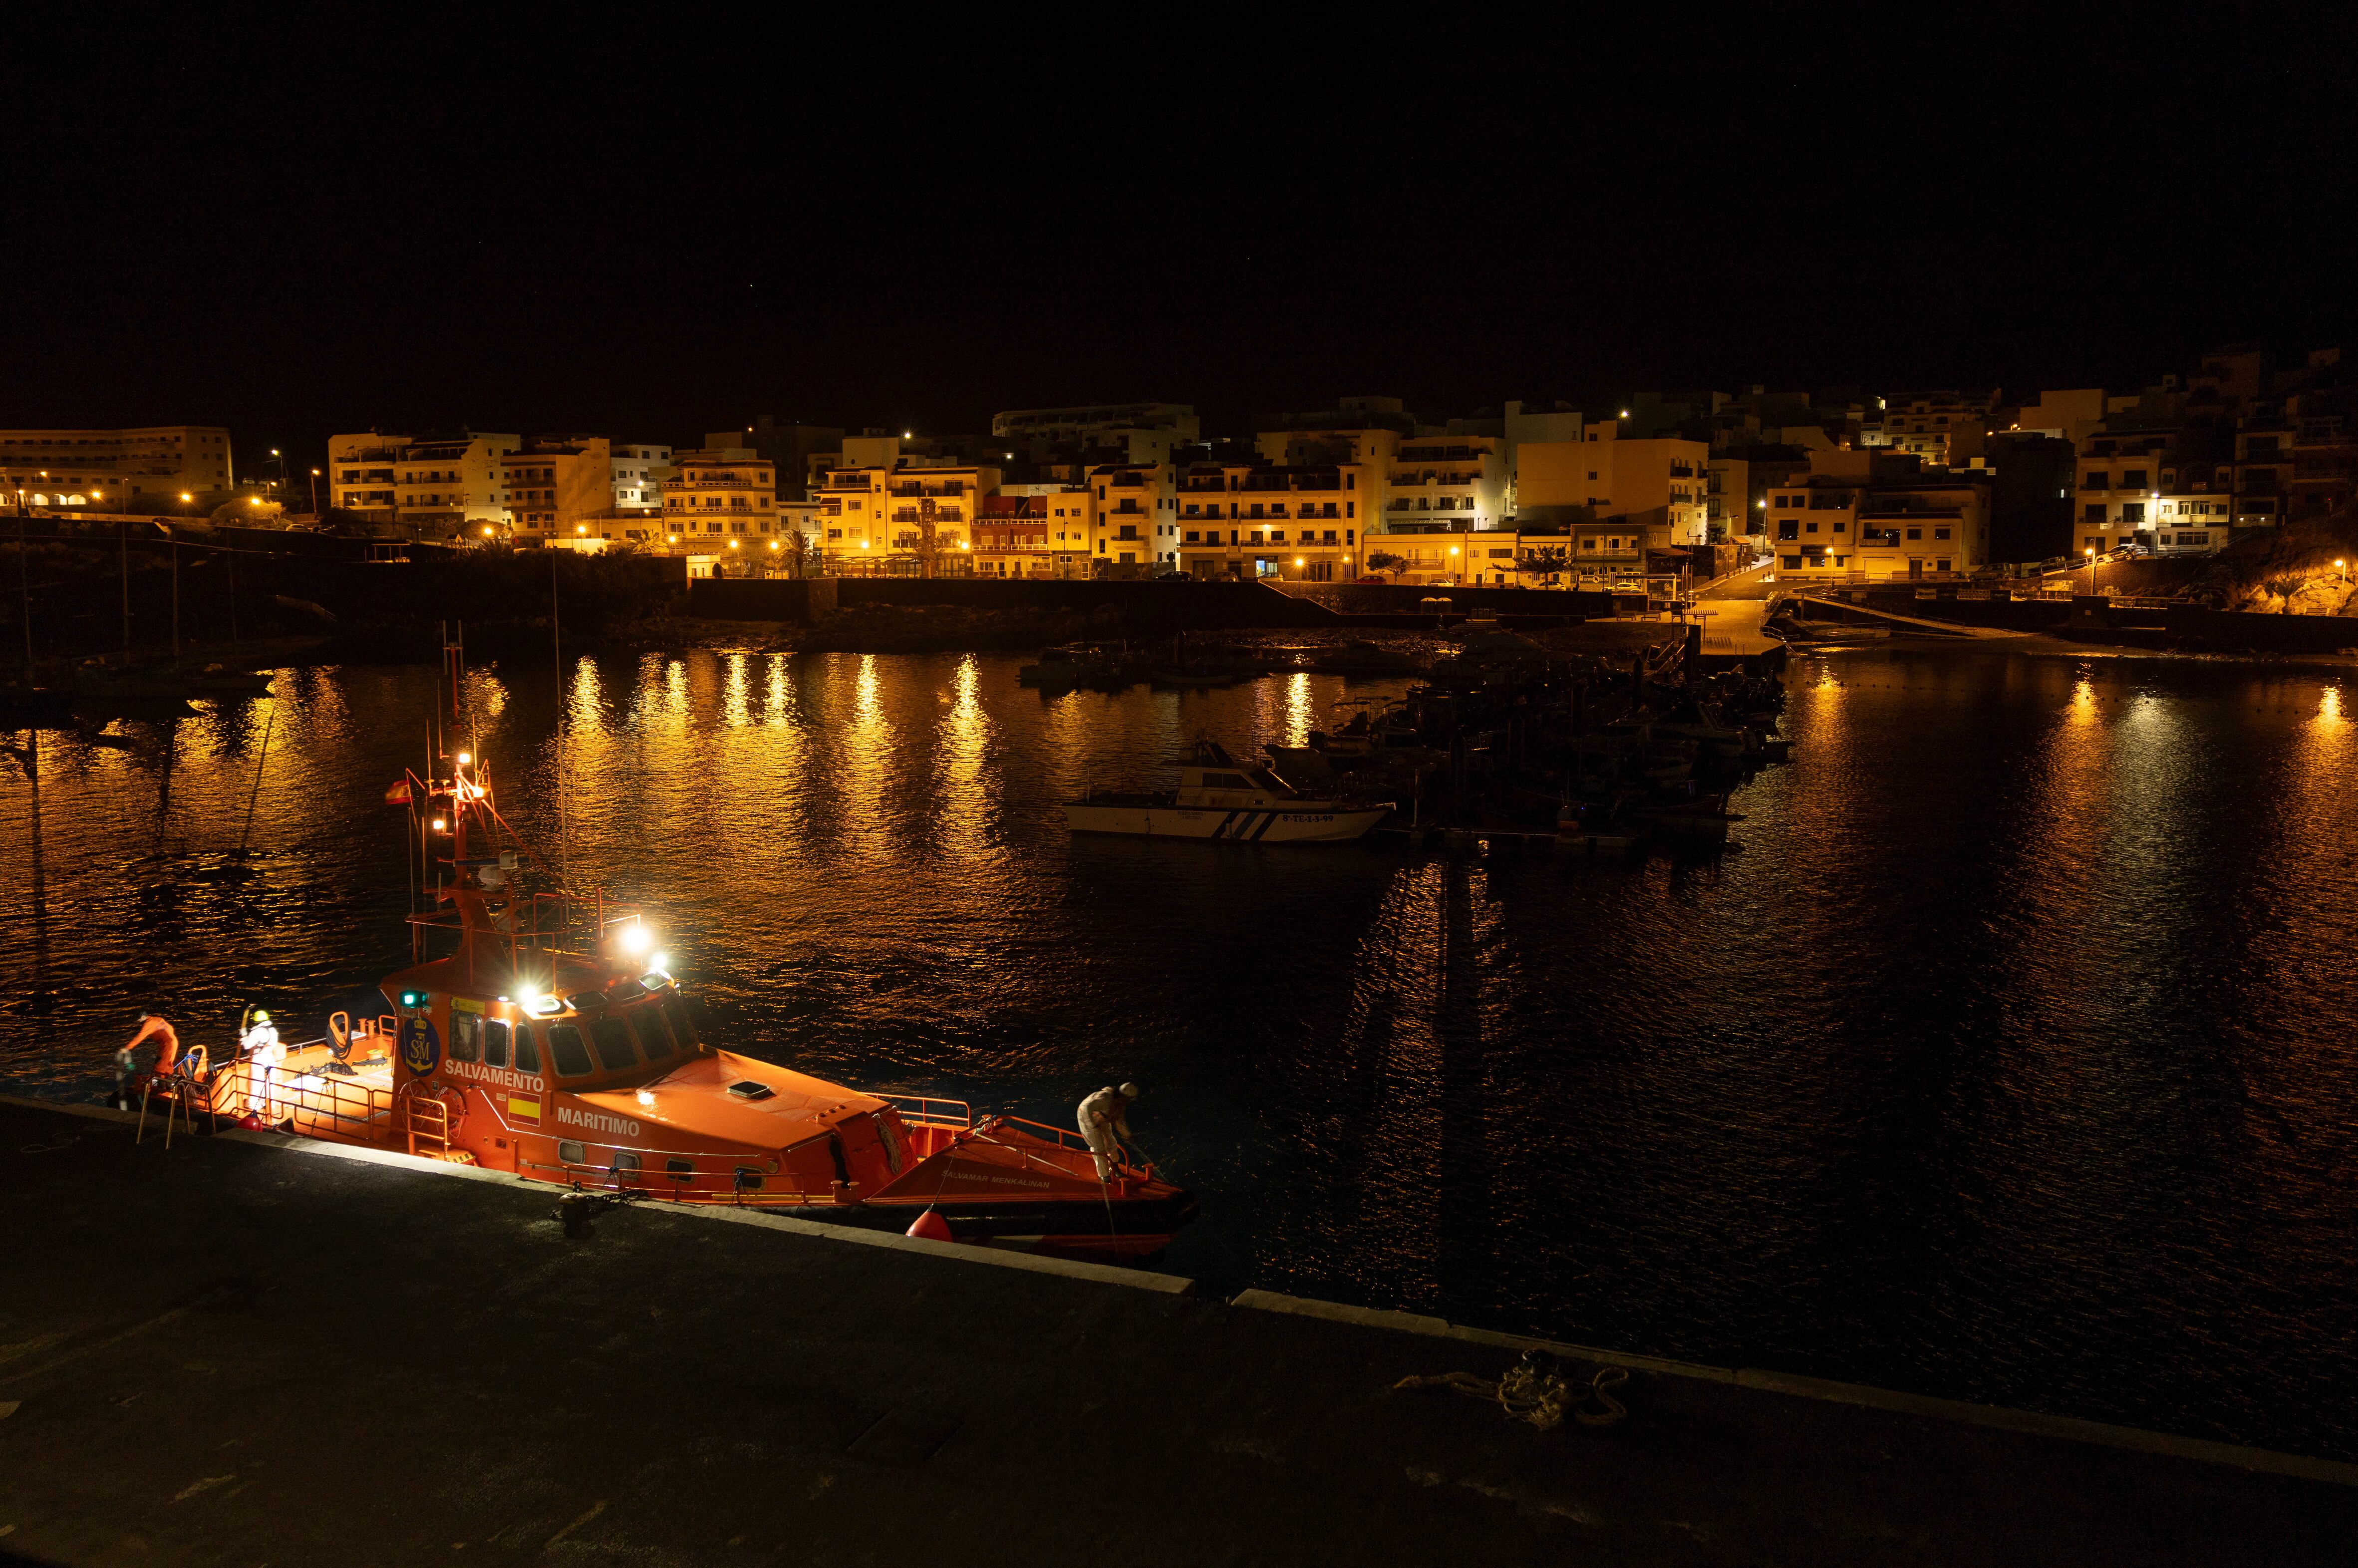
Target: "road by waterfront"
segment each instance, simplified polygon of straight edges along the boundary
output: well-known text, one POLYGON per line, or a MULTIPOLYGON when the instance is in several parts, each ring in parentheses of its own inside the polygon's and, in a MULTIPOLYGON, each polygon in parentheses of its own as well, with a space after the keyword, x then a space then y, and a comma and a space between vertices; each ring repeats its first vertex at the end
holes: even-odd
MULTIPOLYGON (((1035 694, 1015 686, 1013 656, 698 655, 576 664, 568 674, 572 859, 652 908, 723 1040, 827 1075, 1064 1119, 1077 1094, 1118 1076, 1145 1082, 1140 1135, 1206 1203, 1169 1265, 1224 1291, 1253 1284, 1693 1360, 1761 1366, 2320 1454, 2358 1452, 2349 1340, 2358 1004, 2342 972, 2358 937, 2358 867, 2347 832, 2358 754, 2338 674, 2180 661, 2030 660, 1947 650, 1797 659, 1787 720, 1798 759, 1744 789, 1741 855, 1635 868, 1068 839, 1055 802, 1087 784, 1148 784, 1187 740, 1297 741, 1348 697, 1398 689, 1302 675, 1214 693, 1035 694)), ((135 1006, 160 1005, 216 1043, 246 1000, 313 1022, 400 957, 401 826, 377 803, 431 724, 430 671, 353 667, 281 674, 276 694, 108 746, 45 735, 38 811, 21 769, 0 784, 6 923, 23 940, 0 1014, 0 1078, 22 1093, 94 1094, 135 1006), (266 724, 250 877, 232 860, 266 724)), ((536 664, 480 672, 473 693, 508 813, 546 830, 555 757, 551 676, 536 664)))

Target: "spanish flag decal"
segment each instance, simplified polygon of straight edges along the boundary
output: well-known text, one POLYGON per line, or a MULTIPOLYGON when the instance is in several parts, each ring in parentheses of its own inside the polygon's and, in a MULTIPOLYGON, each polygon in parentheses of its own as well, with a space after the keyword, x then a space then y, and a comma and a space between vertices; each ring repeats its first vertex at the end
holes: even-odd
POLYGON ((507 1100, 507 1108, 510 1117, 515 1120, 538 1126, 541 1117, 540 1102, 537 1098, 511 1094, 507 1100))

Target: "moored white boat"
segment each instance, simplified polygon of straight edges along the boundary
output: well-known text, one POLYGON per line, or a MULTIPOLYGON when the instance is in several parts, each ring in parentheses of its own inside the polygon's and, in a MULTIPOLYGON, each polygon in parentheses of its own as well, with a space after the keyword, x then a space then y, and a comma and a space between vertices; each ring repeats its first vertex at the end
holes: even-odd
POLYGON ((1238 762, 1215 742, 1200 741, 1181 766, 1181 782, 1174 791, 1149 793, 1092 793, 1080 800, 1064 803, 1068 824, 1073 832, 1183 838, 1261 843, 1348 842, 1367 835, 1392 811, 1394 803, 1296 790, 1267 767, 1238 762))

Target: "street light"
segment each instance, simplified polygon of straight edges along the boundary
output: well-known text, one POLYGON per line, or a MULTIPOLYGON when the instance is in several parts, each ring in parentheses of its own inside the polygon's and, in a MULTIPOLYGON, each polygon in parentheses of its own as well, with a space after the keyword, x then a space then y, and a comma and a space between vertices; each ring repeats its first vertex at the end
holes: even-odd
POLYGON ((314 468, 310 470, 311 481, 311 504, 313 516, 317 517, 319 514, 317 499, 317 483, 321 472, 319 469, 314 468))
POLYGON ((2090 589, 2092 596, 2095 591, 2096 584, 2095 560, 2095 552, 2093 546, 2083 548, 2083 554, 2087 557, 2090 573, 2090 589))

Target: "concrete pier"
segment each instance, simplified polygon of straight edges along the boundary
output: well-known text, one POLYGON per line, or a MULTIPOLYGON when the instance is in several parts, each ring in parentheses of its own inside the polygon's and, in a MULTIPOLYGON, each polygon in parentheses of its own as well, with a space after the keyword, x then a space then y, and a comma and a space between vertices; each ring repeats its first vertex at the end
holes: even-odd
POLYGON ((1097 1564, 1526 1563, 2346 1563, 2358 1532, 2358 1467, 1766 1374, 1628 1358, 1625 1423, 1541 1433, 1447 1390, 1391 1390, 1402 1376, 1463 1370, 1495 1379, 1528 1340, 1248 1292, 1233 1303, 1198 1298, 1172 1277, 1072 1266, 765 1217, 645 1206, 603 1215, 585 1239, 562 1236, 552 1187, 250 1132, 142 1142, 118 1115, 0 1100, 0 1563, 260 1565, 513 1562, 892 1563, 978 1557, 1097 1564))

